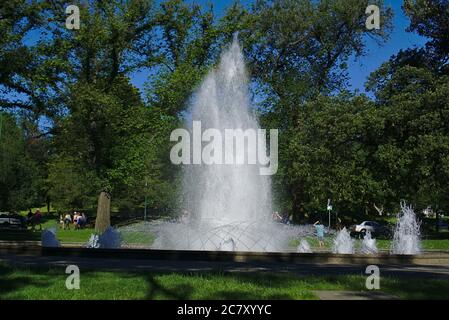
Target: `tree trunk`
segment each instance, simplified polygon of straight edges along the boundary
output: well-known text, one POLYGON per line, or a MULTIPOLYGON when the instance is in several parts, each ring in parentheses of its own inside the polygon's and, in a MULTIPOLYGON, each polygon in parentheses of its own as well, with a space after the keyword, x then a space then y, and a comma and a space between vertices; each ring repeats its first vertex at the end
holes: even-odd
POLYGON ((103 233, 110 225, 110 209, 111 195, 105 191, 102 191, 99 196, 98 203, 96 220, 95 225, 95 231, 99 234, 103 233))

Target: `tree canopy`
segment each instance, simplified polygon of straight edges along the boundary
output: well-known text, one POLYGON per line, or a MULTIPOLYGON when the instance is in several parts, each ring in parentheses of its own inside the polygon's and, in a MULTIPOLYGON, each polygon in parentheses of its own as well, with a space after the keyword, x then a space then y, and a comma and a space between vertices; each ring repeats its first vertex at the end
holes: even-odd
POLYGON ((447 1, 405 0, 402 8, 411 21, 407 30, 427 38, 427 45, 400 50, 372 73, 366 83, 367 94, 351 91, 348 86, 348 60, 365 55, 367 39, 374 39, 380 45, 387 41, 392 28, 393 11, 380 1, 356 0, 257 0, 247 7, 235 1, 219 19, 214 14, 213 6, 203 6, 180 0, 153 0, 73 1, 80 8, 81 26, 78 31, 65 28, 65 1, 12 0, 0 2, 0 210, 19 210, 50 202, 59 211, 80 208, 98 208, 97 215, 108 218, 111 198, 114 207, 125 210, 140 209, 146 195, 151 209, 158 210, 175 208, 178 195, 178 169, 169 162, 170 132, 188 118, 189 99, 204 76, 217 62, 222 49, 237 32, 249 69, 256 108, 263 127, 280 129, 279 170, 273 181, 276 203, 280 210, 302 220, 314 212, 323 210, 327 199, 332 199, 335 210, 354 216, 376 213, 376 206, 393 211, 404 198, 420 208, 431 207, 449 211, 448 193, 449 163, 449 23, 449 5, 447 1), (376 3, 381 9, 381 29, 366 29, 366 6, 376 3), (131 80, 136 73, 148 75, 144 91, 139 91, 131 80))

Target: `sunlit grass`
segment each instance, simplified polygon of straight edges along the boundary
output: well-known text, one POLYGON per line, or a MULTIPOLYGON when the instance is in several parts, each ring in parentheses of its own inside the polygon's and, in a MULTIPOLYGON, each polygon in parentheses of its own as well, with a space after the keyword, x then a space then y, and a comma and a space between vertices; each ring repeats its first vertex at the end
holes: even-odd
MULTIPOLYGON (((81 270, 80 285, 80 290, 68 290, 65 285, 66 276, 64 268, 48 268, 32 269, 24 267, 13 267, 0 263, 0 299, 316 299, 315 290, 326 290, 365 291, 365 282, 366 278, 362 275, 330 276, 302 276, 287 272, 279 273, 162 273, 123 271, 99 271, 81 270)), ((427 279, 382 277, 380 282, 381 292, 391 294, 403 299, 449 299, 449 279, 427 279)))
MULTIPOLYGON (((438 240, 430 239, 432 240, 425 239, 421 241, 422 249, 425 250, 449 250, 449 239, 438 240)), ((333 244, 333 237, 325 237, 324 242, 324 247, 319 247, 318 241, 316 237, 304 237, 310 243, 311 249, 316 251, 320 250, 332 250, 333 244)), ((376 242, 378 249, 383 250, 389 250, 391 247, 392 240, 377 239, 376 242)), ((291 249, 295 249, 300 243, 300 239, 292 239, 290 242, 291 249)), ((355 243, 354 244, 356 249, 361 247, 362 240, 358 239, 354 239, 355 243)))

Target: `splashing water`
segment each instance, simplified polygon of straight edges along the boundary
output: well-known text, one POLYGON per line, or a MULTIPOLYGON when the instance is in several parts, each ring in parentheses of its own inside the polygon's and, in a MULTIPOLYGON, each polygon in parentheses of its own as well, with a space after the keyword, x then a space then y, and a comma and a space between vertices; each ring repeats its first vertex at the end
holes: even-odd
MULTIPOLYGON (((259 166, 246 164, 234 165, 215 164, 217 165, 190 165, 185 168, 184 181, 184 196, 186 209, 193 214, 191 219, 205 221, 215 226, 235 225, 236 221, 251 224, 257 220, 262 222, 271 220, 271 182, 269 177, 259 175, 259 166)), ((256 118, 251 111, 248 89, 248 78, 246 73, 244 59, 236 37, 230 48, 223 53, 218 68, 210 72, 195 95, 192 107, 192 120, 200 121, 203 129, 211 128, 219 130, 223 136, 226 129, 258 130, 259 126, 256 118)), ((240 146, 235 148, 222 150, 226 153, 245 156, 257 153, 257 146, 248 143, 246 151, 240 146)))
POLYGON ((92 234, 89 240, 86 245, 87 248, 102 248, 111 249, 120 248, 121 246, 121 238, 119 232, 114 229, 115 228, 109 227, 108 227, 103 234, 99 235, 92 234))
POLYGON ((342 254, 353 254, 354 252, 354 240, 350 237, 350 233, 345 229, 347 228, 344 228, 338 232, 334 240, 333 251, 333 253, 342 254))
POLYGON ((310 245, 306 239, 301 239, 301 240, 297 248, 297 252, 300 253, 312 253, 312 249, 311 249, 310 245))
POLYGON ((233 238, 229 238, 220 244, 219 250, 224 251, 235 251, 236 247, 236 246, 235 242, 233 238))
POLYGON ((60 247, 60 243, 57 239, 56 234, 56 229, 54 228, 50 228, 52 229, 48 229, 42 232, 41 241, 42 246, 45 247, 60 247))
POLYGON ((363 239, 360 251, 363 254, 374 254, 378 253, 377 245, 376 244, 376 239, 373 239, 371 235, 371 231, 367 230, 364 238, 363 239))
POLYGON ((86 248, 100 248, 99 237, 99 236, 95 234, 91 234, 91 235, 87 243, 86 244, 86 248))
MULTIPOLYGON (((159 226, 153 248, 162 249, 197 250, 280 251, 286 251, 289 246, 289 240, 297 235, 299 231, 274 222, 272 218, 271 193, 271 178, 259 174, 260 164, 197 164, 184 166, 183 175, 183 193, 182 197, 183 211, 188 212, 188 217, 177 223, 166 223, 159 226)), ((223 52, 218 67, 210 72, 200 86, 193 98, 191 113, 191 121, 200 121, 202 130, 211 129, 218 130, 224 137, 225 129, 260 130, 258 122, 251 108, 248 89, 249 84, 243 55, 236 36, 234 40, 228 49, 223 52)), ((258 153, 258 147, 266 151, 265 142, 262 147, 246 142, 244 147, 237 144, 230 148, 225 144, 223 150, 224 154, 232 153, 236 159, 241 156, 244 160, 258 153)))
POLYGON ((401 211, 397 217, 397 222, 395 228, 391 251, 394 254, 417 254, 421 252, 420 243, 420 224, 417 219, 416 215, 411 206, 407 206, 406 203, 401 203, 401 211))

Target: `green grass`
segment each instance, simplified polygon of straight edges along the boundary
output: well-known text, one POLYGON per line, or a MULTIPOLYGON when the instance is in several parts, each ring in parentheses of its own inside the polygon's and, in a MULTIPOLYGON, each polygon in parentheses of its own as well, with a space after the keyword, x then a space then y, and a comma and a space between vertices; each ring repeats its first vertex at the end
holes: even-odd
MULTIPOLYGON (((437 240, 433 240, 435 239, 429 240, 426 239, 421 241, 422 249, 425 250, 449 250, 449 239, 437 240)), ((378 239, 376 241, 378 249, 385 250, 390 249, 392 240, 388 240, 378 239)), ((318 240, 314 237, 306 237, 306 239, 309 243, 312 249, 312 250, 316 250, 320 249, 318 244, 318 240)), ((324 243, 324 247, 320 248, 327 250, 331 250, 333 245, 333 238, 329 237, 325 237, 324 243)), ((300 240, 298 239, 293 239, 290 243, 291 248, 296 248, 299 244, 300 240)), ((358 248, 361 246, 361 240, 355 238, 355 247, 358 248)))
MULTIPOLYGON (((88 228, 77 230, 75 230, 73 224, 69 230, 61 229, 56 219, 44 219, 42 226, 42 230, 56 228, 57 232, 57 238, 62 244, 67 243, 86 243, 89 239, 94 230, 93 228, 88 228)), ((38 227, 34 232, 30 228, 27 230, 16 230, 12 231, 0 230, 0 240, 13 241, 24 241, 28 240, 33 241, 41 241, 41 232, 38 227)), ((151 245, 156 237, 152 234, 147 232, 144 233, 140 232, 132 232, 128 231, 122 234, 122 239, 124 244, 141 245, 151 245)))
MULTIPOLYGON (((317 299, 313 290, 336 290, 365 291, 365 276, 301 276, 290 273, 163 273, 138 272, 118 272, 81 270, 80 290, 69 290, 65 288, 66 275, 63 268, 41 268, 13 267, 0 263, 0 299, 317 299)), ((395 295, 404 299, 449 299, 449 279, 431 279, 398 278, 383 277, 380 284, 382 292, 395 295)))
POLYGON ((124 244, 145 245, 150 245, 154 242, 155 238, 155 235, 147 232, 143 233, 144 232, 131 232, 127 231, 129 232, 122 233, 122 240, 124 244))
MULTIPOLYGON (((423 250, 449 250, 449 239, 437 240, 435 239, 429 240, 426 239, 421 241, 421 245, 423 250)), ((391 246, 391 240, 377 240, 377 244, 379 249, 389 249, 391 246)))

